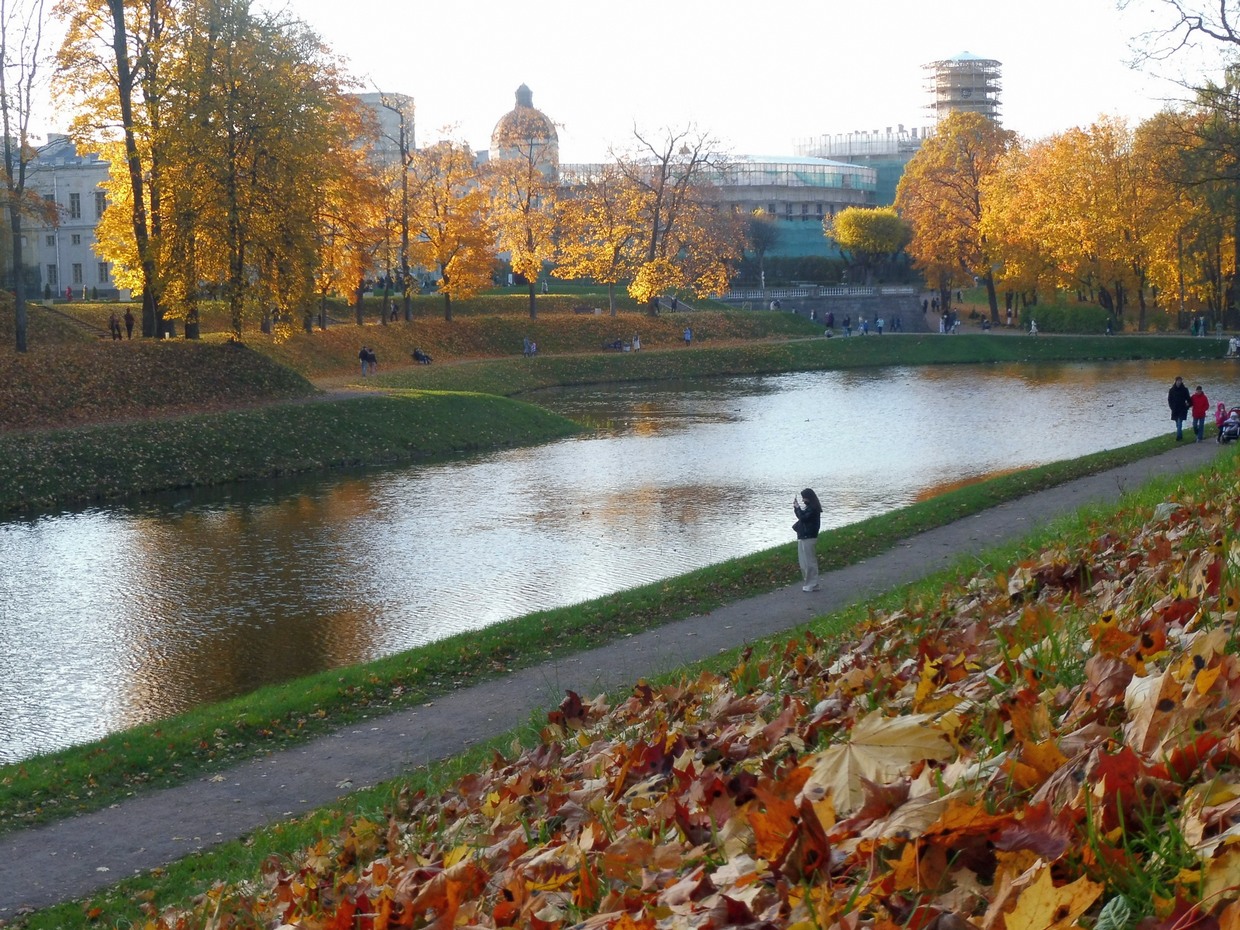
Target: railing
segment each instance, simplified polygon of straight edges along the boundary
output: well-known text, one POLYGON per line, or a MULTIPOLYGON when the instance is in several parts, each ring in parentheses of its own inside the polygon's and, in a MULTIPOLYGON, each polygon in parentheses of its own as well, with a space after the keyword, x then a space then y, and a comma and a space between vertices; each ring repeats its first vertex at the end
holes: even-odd
POLYGON ((721 298, 726 301, 763 301, 780 300, 788 298, 831 298, 885 296, 909 296, 918 294, 918 289, 910 285, 880 286, 835 285, 837 286, 808 286, 757 288, 735 288, 721 298))

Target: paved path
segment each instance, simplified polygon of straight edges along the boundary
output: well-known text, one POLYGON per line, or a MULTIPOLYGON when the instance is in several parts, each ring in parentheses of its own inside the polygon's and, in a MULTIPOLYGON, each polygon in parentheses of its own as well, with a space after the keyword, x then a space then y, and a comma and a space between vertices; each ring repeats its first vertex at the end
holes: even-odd
POLYGON ((1180 445, 1167 453, 1032 495, 909 539, 888 552, 851 567, 823 573, 821 591, 807 595, 796 585, 624 639, 611 645, 553 661, 443 697, 426 706, 381 717, 290 750, 275 753, 184 785, 142 795, 103 811, 0 837, 0 919, 11 918, 19 911, 83 897, 113 882, 331 802, 353 788, 376 784, 527 722, 532 713, 558 705, 568 688, 590 697, 795 626, 953 565, 960 557, 1023 538, 1037 526, 1091 503, 1114 501, 1153 476, 1198 467, 1225 449, 1211 442, 1180 445))

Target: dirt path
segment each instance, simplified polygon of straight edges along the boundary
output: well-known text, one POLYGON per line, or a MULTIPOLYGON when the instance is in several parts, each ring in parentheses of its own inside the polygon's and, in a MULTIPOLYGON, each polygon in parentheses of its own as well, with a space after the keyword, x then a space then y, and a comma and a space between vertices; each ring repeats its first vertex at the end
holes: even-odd
POLYGON ((1233 448, 1208 442, 1181 445, 1164 454, 1041 492, 906 540, 890 551, 853 566, 831 571, 831 553, 821 552, 822 590, 806 595, 797 584, 583 653, 546 663, 441 698, 421 708, 376 718, 300 747, 273 754, 175 788, 145 794, 104 811, 0 837, 0 919, 11 919, 21 911, 79 898, 119 880, 333 801, 355 788, 375 784, 526 723, 532 713, 558 705, 566 688, 588 696, 624 686, 759 638, 788 631, 812 619, 934 573, 963 558, 1024 537, 1035 528, 1088 504, 1114 501, 1152 477, 1198 467, 1220 454, 1234 454, 1233 448))

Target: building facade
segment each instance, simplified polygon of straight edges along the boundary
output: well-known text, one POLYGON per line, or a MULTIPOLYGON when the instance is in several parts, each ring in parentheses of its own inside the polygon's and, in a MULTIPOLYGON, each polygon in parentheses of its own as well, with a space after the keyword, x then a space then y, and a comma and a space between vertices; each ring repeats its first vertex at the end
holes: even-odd
POLYGON ((27 189, 42 196, 55 207, 58 220, 56 225, 26 221, 24 251, 30 265, 38 268, 39 292, 45 296, 81 298, 96 295, 101 298, 118 296, 110 264, 95 254, 96 228, 107 205, 104 184, 108 178, 109 164, 96 154, 80 154, 66 135, 50 134, 48 141, 28 170, 27 189))

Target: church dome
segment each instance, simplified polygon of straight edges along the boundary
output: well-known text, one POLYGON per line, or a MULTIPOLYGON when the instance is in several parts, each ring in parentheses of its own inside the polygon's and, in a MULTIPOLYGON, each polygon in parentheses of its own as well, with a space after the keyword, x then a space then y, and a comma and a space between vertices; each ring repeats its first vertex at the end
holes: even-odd
POLYGON ((558 169, 558 136, 553 122, 541 111, 533 107, 531 90, 523 83, 516 91, 516 105, 497 122, 491 137, 490 160, 522 159, 535 158, 544 172, 554 174, 558 169))

